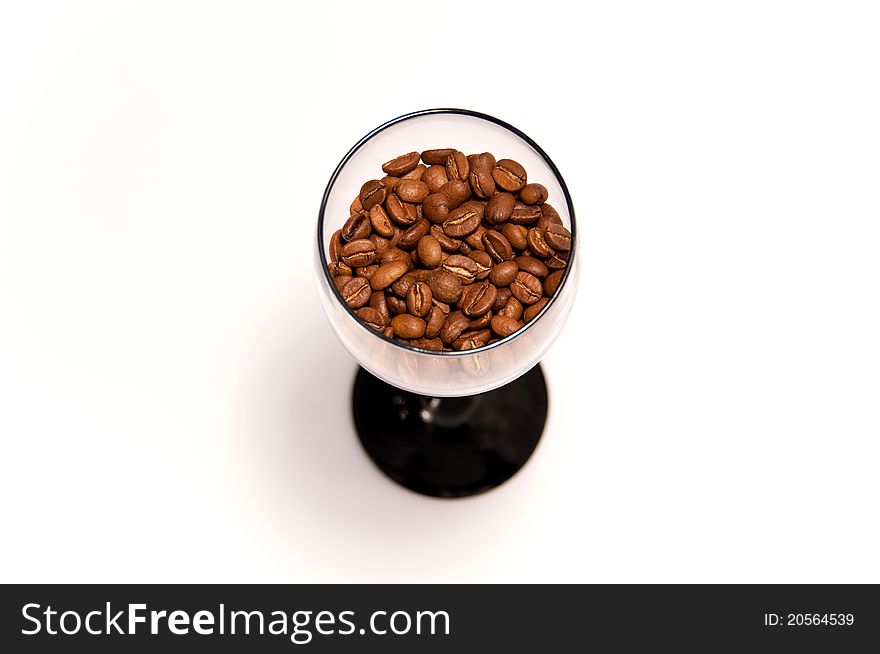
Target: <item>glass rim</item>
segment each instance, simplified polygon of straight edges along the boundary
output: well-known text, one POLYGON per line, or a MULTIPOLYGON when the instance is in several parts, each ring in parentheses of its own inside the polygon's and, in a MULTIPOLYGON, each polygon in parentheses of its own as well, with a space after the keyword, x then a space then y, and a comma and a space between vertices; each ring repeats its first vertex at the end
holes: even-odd
MULTIPOLYGON (((333 294, 338 295, 335 291, 335 285, 328 269, 328 262, 323 241, 325 212, 329 198, 338 177, 355 153, 375 136, 385 130, 405 121, 425 116, 445 114, 470 116, 492 123, 509 131, 525 142, 540 156, 550 169, 561 188, 570 219, 569 229, 571 234, 570 260, 574 259, 577 247, 576 222, 573 204, 568 188, 560 172, 550 157, 533 139, 517 128, 493 116, 472 110, 456 108, 434 108, 407 113, 388 121, 373 129, 355 143, 335 168, 325 189, 319 209, 317 225, 317 245, 323 275, 333 294)), ((340 306, 345 309, 354 321, 370 333, 390 344, 407 351, 422 355, 450 357, 470 356, 508 344, 526 332, 532 326, 538 322, 556 300, 570 277, 573 266, 566 265, 561 281, 555 293, 533 319, 516 332, 493 343, 467 350, 453 351, 438 351, 402 343, 369 327, 356 315, 355 311, 338 297, 340 306)))

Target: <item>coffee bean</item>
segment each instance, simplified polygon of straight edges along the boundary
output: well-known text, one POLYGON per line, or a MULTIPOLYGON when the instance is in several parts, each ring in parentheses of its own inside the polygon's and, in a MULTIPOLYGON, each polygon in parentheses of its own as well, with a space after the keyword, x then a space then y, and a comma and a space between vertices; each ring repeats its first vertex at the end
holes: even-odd
POLYGON ((469 331, 462 334, 453 344, 453 348, 459 350, 466 350, 475 349, 485 346, 489 339, 491 334, 490 330, 484 330, 480 331, 469 331))
POLYGON ((348 276, 353 276, 353 269, 347 264, 340 262, 332 262, 328 264, 328 271, 331 277, 348 276))
POLYGON ((509 336, 515 332, 520 328, 518 321, 505 315, 497 315, 492 317, 490 324, 492 331, 500 337, 503 338, 509 336))
POLYGON ((540 258, 545 259, 553 255, 555 251, 547 244, 542 231, 535 227, 534 227, 529 230, 527 237, 529 248, 534 254, 540 258))
POLYGON ((461 254, 466 256, 470 254, 473 250, 473 249, 468 243, 463 241, 460 246, 459 251, 461 254))
POLYGON ((436 238, 445 252, 458 252, 461 245, 461 241, 447 235, 443 230, 441 225, 433 225, 429 233, 436 238))
POLYGON ((558 224, 552 223, 543 231, 544 239, 550 247, 557 251, 569 251, 571 244, 571 235, 568 229, 558 224))
POLYGON ((438 149, 426 150, 421 153, 421 158, 424 163, 430 165, 441 164, 445 165, 448 156, 456 150, 448 147, 442 149, 438 149))
POLYGON ((447 219, 449 212, 449 198, 444 192, 436 192, 427 196, 422 204, 424 216, 432 223, 441 223, 447 219))
POLYGON ((329 244, 329 256, 331 262, 338 262, 343 244, 342 241, 341 230, 336 230, 331 237, 329 244))
POLYGON ((496 159, 491 153, 485 152, 484 153, 476 154, 468 156, 469 163, 472 170, 479 170, 490 174, 496 163, 496 159))
POLYGON ((435 193, 439 191, 448 180, 448 178, 445 165, 430 165, 427 169, 423 177, 423 180, 428 187, 430 193, 435 193))
POLYGON ((513 296, 525 305, 531 305, 541 299, 543 290, 540 280, 536 277, 525 271, 520 271, 516 276, 510 287, 513 296))
POLYGON ((426 323, 425 338, 434 338, 438 336, 446 321, 446 315, 439 306, 435 305, 431 307, 426 323))
POLYGON ((540 207, 526 205, 520 202, 517 202, 508 220, 513 224, 522 225, 527 225, 537 222, 541 216, 541 212, 540 207))
POLYGON ((408 314, 400 314, 391 319, 391 324, 395 335, 401 338, 409 339, 418 338, 424 335, 426 327, 425 321, 418 317, 408 314))
POLYGON ((386 324, 390 321, 390 315, 387 304, 385 295, 383 291, 376 291, 371 294, 369 306, 377 311, 383 318, 386 324))
POLYGON ((547 267, 552 270, 562 270, 567 266, 568 252, 564 252, 560 253, 555 253, 545 261, 547 267))
POLYGON ((350 206, 350 215, 363 211, 364 209, 359 196, 357 196, 352 202, 350 206))
POLYGON ((405 231, 400 239, 399 244, 401 248, 409 249, 415 247, 419 241, 423 236, 427 235, 430 229, 430 223, 425 219, 421 219, 405 231))
POLYGON ((365 210, 356 214, 351 215, 345 223, 341 231, 341 236, 346 242, 350 242, 354 240, 363 239, 367 238, 371 232, 370 216, 365 210))
POLYGON ((400 179, 407 179, 411 180, 422 181, 424 174, 426 170, 426 166, 422 164, 418 164, 414 169, 404 174, 400 179))
POLYGON ((431 235, 425 235, 419 240, 417 250, 421 263, 428 268, 435 268, 440 265, 442 254, 442 249, 438 239, 431 235))
POLYGON ((408 271, 409 267, 405 261, 399 260, 395 260, 382 264, 370 279, 370 283, 373 290, 379 290, 384 289, 396 281, 408 271))
POLYGON ((378 311, 370 307, 364 307, 359 309, 355 312, 358 317, 370 327, 380 332, 384 330, 387 322, 378 311))
POLYGON ((536 183, 529 183, 522 187, 519 194, 519 200, 528 205, 535 205, 545 202, 548 198, 548 191, 543 185, 536 183))
POLYGON ((359 267, 369 265, 375 260, 377 253, 376 247, 374 243, 368 239, 359 239, 348 243, 341 249, 341 258, 344 263, 351 267, 359 267))
POLYGON ((439 301, 451 303, 456 302, 461 298, 462 292, 462 285, 461 278, 445 270, 439 269, 434 272, 430 278, 426 280, 434 295, 439 301))
POLYGON ((564 272, 563 270, 558 270, 548 275, 544 281, 543 286, 544 292, 546 296, 551 297, 556 293, 561 282, 564 272))
POLYGON ((521 270, 522 270, 538 277, 546 277, 549 271, 547 267, 543 262, 536 258, 528 255, 521 255, 515 259, 521 270))
POLYGON ((386 174, 399 177, 415 169, 419 162, 420 156, 418 152, 412 152, 399 156, 389 161, 382 165, 382 169, 386 174))
POLYGON ((498 287, 495 303, 492 308, 492 312, 499 312, 505 307, 512 295, 508 287, 498 287))
POLYGON ((478 267, 476 277, 477 281, 482 281, 488 277, 493 266, 492 257, 483 251, 478 250, 470 253, 467 256, 477 263, 478 267))
POLYGON ((450 344, 457 340, 468 326, 470 320, 460 312, 457 311, 449 314, 440 332, 439 336, 444 343, 450 344))
POLYGON ((449 154, 446 161, 446 171, 448 179, 453 180, 467 180, 470 168, 467 158, 464 154, 456 150, 449 154))
POLYGON ((386 303, 390 314, 393 316, 406 313, 407 309, 405 301, 401 298, 393 296, 386 296, 386 303))
POLYGON ((497 291, 496 287, 487 281, 472 284, 463 295, 461 301, 462 312, 467 316, 471 318, 478 317, 490 310, 494 303, 497 291))
POLYGON ((512 283, 519 271, 519 266, 516 261, 508 260, 497 264, 490 271, 489 278, 492 283, 498 287, 507 286, 512 283))
POLYGON ((518 321, 522 318, 524 310, 523 304, 514 297, 510 296, 508 300, 503 308, 498 311, 498 314, 506 316, 518 321))
POLYGON ((486 220, 491 224, 501 224, 509 219, 516 204, 516 199, 512 194, 505 192, 501 192, 494 195, 490 198, 486 207, 485 216, 486 220))
POLYGON ((552 223, 562 225, 563 223, 561 218, 555 209, 550 204, 544 203, 540 205, 541 209, 541 216, 537 222, 537 226, 539 229, 546 230, 547 226, 552 223))
POLYGON ((372 293, 369 281, 362 277, 353 277, 342 290, 343 299, 348 306, 355 309, 365 306, 369 301, 372 293))
POLYGON ((464 205, 451 212, 448 217, 443 223, 443 231, 448 235, 452 237, 463 237, 475 231, 480 224, 480 217, 476 209, 464 205))
POLYGON ((483 237, 483 241, 487 252, 496 262, 507 261, 513 259, 515 253, 509 241, 499 232, 495 230, 487 230, 483 237))
POLYGON ((467 244, 471 250, 485 251, 485 245, 483 241, 483 238, 487 230, 482 225, 478 225, 477 229, 463 238, 464 244, 467 244))
POLYGON ((543 298, 531 306, 525 309, 523 316, 524 322, 527 323, 534 319, 537 315, 544 307, 547 303, 549 301, 548 298, 543 298))
POLYGON ((385 201, 385 207, 391 220, 399 225, 408 226, 415 222, 406 208, 405 204, 395 195, 391 193, 385 201))
POLYGON ((332 277, 333 283, 337 290, 341 295, 345 286, 353 277, 349 275, 342 275, 338 276, 332 277))
POLYGON ((506 191, 515 192, 523 188, 527 180, 527 173, 523 166, 517 162, 511 159, 503 159, 496 162, 492 170, 492 175, 495 181, 500 187, 506 191))
POLYGON ((473 330, 477 331, 489 328, 492 316, 491 309, 479 317, 471 319, 468 324, 468 330, 473 330))
POLYGON ((443 342, 438 338, 420 338, 412 341, 411 344, 415 347, 436 351, 443 350, 443 342))
POLYGON ((369 265, 356 268, 355 272, 356 276, 364 278, 368 280, 372 277, 374 273, 378 270, 379 266, 375 264, 369 265))
POLYGON ((481 198, 489 198, 496 192, 495 182, 491 174, 488 170, 471 170, 469 177, 469 182, 474 195, 481 198))
POLYGON ((407 308, 410 314, 421 317, 427 316, 433 306, 432 303, 432 293, 429 286, 424 282, 420 282, 413 283, 409 288, 406 295, 406 300, 407 308))
POLYGON ((428 187, 424 182, 410 179, 403 179, 396 185, 394 193, 401 201, 412 203, 420 203, 428 196, 428 187))
POLYGON ((450 305, 437 299, 435 296, 432 300, 433 306, 440 308, 444 315, 449 315, 451 310, 450 305))
POLYGON ((394 190, 397 184, 400 180, 400 178, 393 176, 387 175, 378 181, 385 187, 385 193, 386 197, 391 194, 394 190))
POLYGON ((472 283, 479 272, 479 266, 476 261, 466 256, 460 255, 450 255, 441 265, 442 269, 459 277, 463 283, 472 283))
POLYGON ((528 230, 524 226, 508 223, 503 225, 502 233, 508 240, 512 247, 517 250, 524 250, 528 248, 527 239, 528 230))
POLYGON ((378 204, 373 206, 369 213, 370 224, 372 225, 372 229, 383 238, 390 239, 394 234, 394 226, 382 205, 378 204))
POLYGON ((403 251, 396 247, 390 247, 383 251, 379 259, 380 265, 391 261, 400 260, 406 262, 408 267, 411 265, 411 257, 409 253, 403 251))
POLYGON ((459 180, 451 180, 444 184, 438 192, 447 196, 449 208, 451 210, 455 209, 462 205, 471 196, 471 189, 467 182, 459 180))
POLYGON ((378 180, 370 180, 364 184, 361 188, 359 197, 364 210, 369 211, 374 205, 382 203, 385 200, 386 192, 385 186, 378 180))

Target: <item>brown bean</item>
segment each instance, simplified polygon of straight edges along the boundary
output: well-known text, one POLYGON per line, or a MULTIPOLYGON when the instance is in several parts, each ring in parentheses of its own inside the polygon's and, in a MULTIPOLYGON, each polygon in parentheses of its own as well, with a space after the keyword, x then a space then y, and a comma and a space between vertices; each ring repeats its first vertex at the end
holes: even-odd
POLYGON ((522 203, 529 205, 535 205, 545 202, 548 198, 548 190, 543 185, 536 183, 529 183, 522 187, 519 193, 519 198, 522 203))
POLYGON ((380 204, 385 200, 386 194, 386 187, 378 180, 368 180, 361 188, 359 197, 364 210, 368 211, 376 204, 380 204))
POLYGON ((480 331, 469 331, 462 334, 453 344, 453 348, 459 350, 466 350, 475 349, 486 345, 491 335, 490 330, 482 330, 480 331))
POLYGON ((431 235, 425 235, 418 242, 417 250, 421 263, 428 268, 435 268, 440 265, 442 254, 442 248, 437 238, 431 235))
POLYGON ((441 223, 447 219, 449 212, 449 199, 447 195, 441 192, 436 192, 427 196, 422 204, 424 216, 433 223, 441 223))
POLYGON ((477 170, 486 172, 490 174, 493 167, 495 166, 496 162, 495 156, 488 152, 484 152, 484 153, 469 155, 468 158, 469 163, 472 170, 477 170))
POLYGON ((475 208, 464 205, 449 213, 448 217, 443 223, 443 231, 448 235, 452 237, 463 237, 475 231, 480 226, 480 217, 478 212, 475 208))
POLYGON ((425 337, 430 338, 434 338, 438 336, 446 321, 446 315, 439 306, 435 305, 431 307, 426 323, 425 337))
POLYGON ((400 179, 405 179, 421 181, 426 170, 426 166, 422 164, 418 164, 414 169, 404 174, 400 179))
POLYGON ((544 231, 548 225, 553 223, 561 225, 563 224, 562 220, 558 213, 550 204, 545 203, 541 205, 541 216, 538 221, 537 226, 544 231))
POLYGON ((444 345, 439 338, 426 338, 414 339, 411 344, 415 347, 436 351, 443 350, 444 345))
POLYGON ((523 315, 524 322, 527 323, 534 319, 537 315, 544 307, 548 302, 548 298, 543 298, 534 304, 526 308, 523 315))
POLYGON ((399 243, 399 247, 409 249, 415 247, 419 241, 423 236, 427 235, 430 229, 430 223, 425 219, 419 220, 405 231, 401 237, 399 243))
POLYGON ((383 251, 379 259, 380 264, 382 264, 397 260, 406 261, 408 268, 412 263, 410 254, 401 250, 396 247, 390 247, 383 251))
POLYGON ((387 320, 376 310, 370 307, 364 307, 359 309, 355 312, 358 317, 366 323, 370 327, 380 332, 384 330, 387 324, 387 320))
POLYGON ((329 244, 329 255, 331 262, 335 262, 339 261, 340 253, 343 245, 342 241, 341 230, 336 230, 331 237, 329 244))
POLYGON ((368 239, 361 239, 348 242, 341 251, 341 257, 343 262, 347 265, 353 267, 360 267, 370 265, 375 259, 377 255, 377 250, 375 244, 368 239))
POLYGON ((534 206, 529 206, 520 202, 517 202, 508 220, 513 224, 522 225, 526 225, 534 223, 540 219, 541 215, 540 207, 534 206))
POLYGON ((382 165, 382 169, 386 174, 396 176, 401 176, 413 170, 418 165, 420 157, 419 152, 411 152, 399 156, 389 161, 382 165))
POLYGON ((509 219, 516 204, 516 199, 511 193, 501 192, 494 195, 490 198, 486 207, 485 218, 491 224, 497 224, 502 223, 509 219))
POLYGON ((382 264, 374 274, 370 280, 371 287, 375 290, 381 290, 386 288, 397 280, 402 276, 407 273, 409 266, 405 261, 399 260, 395 260, 382 264))
POLYGON ((547 244, 542 231, 535 227, 528 230, 527 241, 530 249, 534 254, 540 258, 545 259, 553 255, 555 251, 547 244))
POLYGON ((360 212, 364 210, 363 206, 358 195, 352 202, 350 206, 350 215, 360 212))
POLYGON ((492 331, 500 337, 504 338, 516 332, 520 327, 518 321, 506 315, 497 315, 492 317, 490 324, 492 331))
POLYGON ((451 180, 444 184, 438 192, 446 195, 448 199, 449 209, 452 210, 457 208, 470 198, 471 192, 470 186, 467 182, 459 180, 451 180))
POLYGON ((555 253, 545 261, 547 267, 552 270, 562 270, 567 266, 568 252, 561 253, 555 253))
POLYGON ((467 328, 470 320, 460 312, 456 311, 449 314, 440 332, 439 336, 444 343, 450 344, 456 341, 467 328))
POLYGON ((558 289, 564 274, 564 270, 558 270, 548 275, 544 281, 543 285, 544 293, 549 297, 554 295, 558 289))
POLYGON ((498 287, 507 286, 512 283, 519 271, 519 265, 514 260, 506 260, 494 266, 489 274, 489 278, 492 283, 498 287))
POLYGON ((456 150, 449 154, 445 163, 447 176, 451 180, 467 180, 470 168, 467 158, 464 154, 456 150))
POLYGON ((441 225, 432 225, 430 232, 438 241, 445 252, 458 252, 461 245, 461 240, 453 238, 447 235, 443 230, 441 225))
POLYGON ((527 239, 528 230, 521 225, 517 225, 508 223, 502 227, 502 234, 507 238, 511 245, 513 247, 518 250, 524 250, 528 248, 527 239))
POLYGON ((423 201, 428 195, 428 188, 425 183, 417 180, 403 179, 396 185, 394 192, 401 201, 412 203, 418 203, 423 201))
POLYGON ((332 262, 328 264, 328 271, 331 277, 348 276, 352 276, 353 272, 352 268, 343 262, 332 262))
POLYGON ((341 233, 342 238, 347 242, 355 240, 368 238, 371 232, 370 216, 365 210, 356 214, 351 215, 344 224, 341 233))
POLYGON ((426 324, 424 320, 418 317, 405 313, 394 316, 391 321, 391 325, 395 335, 401 338, 410 339, 422 337, 426 329, 426 324))
POLYGON ((430 165, 441 164, 445 165, 447 157, 456 150, 450 148, 444 148, 440 149, 436 149, 426 150, 421 153, 421 158, 424 163, 430 165))
POLYGON ((518 263, 520 269, 533 275, 539 277, 546 277, 549 271, 546 265, 541 261, 534 257, 526 255, 521 255, 514 260, 518 263))
POLYGON ((373 230, 383 238, 390 239, 394 234, 394 227, 387 213, 381 204, 377 204, 372 207, 369 214, 370 222, 373 230))
POLYGON ((428 187, 430 193, 435 193, 439 191, 448 180, 445 165, 430 165, 427 169, 423 177, 423 180, 428 187))
POLYGON ((496 287, 487 281, 472 284, 463 295, 461 301, 462 312, 467 316, 471 318, 478 317, 490 310, 494 303, 497 291, 496 287))
POLYGON ((541 299, 543 290, 540 280, 536 277, 524 271, 520 271, 516 276, 510 287, 513 296, 525 305, 531 305, 541 299))
POLYGON ((435 297, 431 300, 435 307, 439 308, 445 315, 449 314, 451 310, 449 304, 441 301, 435 297))
POLYGON ((471 170, 469 177, 469 184, 475 196, 482 198, 489 198, 495 194, 496 189, 495 182, 490 172, 486 170, 471 170))
POLYGON ((387 197, 385 203, 385 207, 391 220, 399 225, 408 226, 415 222, 406 208, 406 206, 396 195, 392 194, 387 197))
POLYGON ((383 291, 376 291, 371 294, 369 306, 377 311, 383 318, 386 324, 390 321, 390 315, 387 304, 385 294, 383 291))
POLYGON ((406 301, 409 313, 423 318, 427 316, 433 306, 431 301, 432 299, 432 292, 426 283, 420 281, 411 285, 407 292, 406 301))
POLYGON ((455 254, 448 257, 441 265, 442 269, 459 277, 463 283, 472 283, 479 272, 479 266, 476 261, 466 256, 455 254))
POLYGON ((370 282, 366 279, 362 277, 353 277, 345 286, 342 291, 343 300, 350 308, 355 309, 362 307, 368 304, 372 292, 370 288, 370 282))
POLYGON ((356 268, 355 272, 356 276, 364 278, 369 280, 378 269, 380 267, 376 264, 369 265, 356 268))
POLYGON ((543 233, 545 242, 552 248, 557 251, 569 251, 571 246, 571 233, 562 225, 552 223, 547 226, 543 233))
POLYGON ((511 159, 503 159, 496 162, 492 170, 492 175, 496 183, 503 189, 507 191, 514 192, 519 191, 526 184, 527 178, 527 173, 523 166, 517 162, 511 159))
POLYGON ((340 275, 332 278, 334 285, 339 293, 341 295, 345 286, 353 277, 349 275, 340 275))
POLYGON ((495 304, 493 306, 492 311, 497 312, 501 311, 506 305, 512 295, 508 287, 498 287, 495 304))
POLYGON ((478 317, 470 320, 468 324, 468 330, 481 330, 489 328, 492 316, 491 310, 478 317))
POLYGON ((483 237, 483 242, 488 253, 496 262, 507 261, 513 259, 515 253, 509 241, 499 232, 495 230, 487 230, 483 237))
POLYGON ((462 285, 461 278, 443 269, 439 269, 434 271, 430 278, 426 280, 433 293, 434 297, 443 302, 455 303, 461 298, 462 292, 462 285))
POLYGON ((498 313, 518 321, 522 317, 524 310, 523 304, 514 297, 511 296, 503 308, 498 313))
POLYGON ((468 254, 467 256, 477 263, 478 267, 476 277, 477 281, 482 281, 488 277, 493 266, 493 262, 491 256, 484 251, 480 250, 476 250, 468 254))

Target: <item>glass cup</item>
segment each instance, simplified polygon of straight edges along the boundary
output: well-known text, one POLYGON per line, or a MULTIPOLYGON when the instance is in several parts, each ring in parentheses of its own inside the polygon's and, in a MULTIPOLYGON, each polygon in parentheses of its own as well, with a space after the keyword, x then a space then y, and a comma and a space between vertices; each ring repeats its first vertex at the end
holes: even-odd
POLYGON ((383 472, 410 489, 425 494, 444 497, 471 495, 501 484, 526 462, 540 438, 547 412, 547 394, 539 362, 565 324, 574 299, 577 283, 578 254, 576 226, 571 198, 560 173, 545 152, 523 132, 491 116, 462 109, 431 109, 404 115, 378 127, 357 142, 333 172, 323 196, 318 219, 315 263, 321 301, 338 339, 361 366, 354 388, 355 424, 364 447, 383 472), (557 292, 536 317, 510 336, 485 347, 465 351, 439 352, 415 348, 388 338, 365 325, 339 297, 328 271, 328 243, 349 215, 349 206, 366 180, 382 178, 381 164, 403 153, 443 147, 454 148, 466 153, 492 152, 497 158, 515 159, 527 169, 529 181, 542 183, 549 191, 549 200, 572 235, 569 260, 557 292))

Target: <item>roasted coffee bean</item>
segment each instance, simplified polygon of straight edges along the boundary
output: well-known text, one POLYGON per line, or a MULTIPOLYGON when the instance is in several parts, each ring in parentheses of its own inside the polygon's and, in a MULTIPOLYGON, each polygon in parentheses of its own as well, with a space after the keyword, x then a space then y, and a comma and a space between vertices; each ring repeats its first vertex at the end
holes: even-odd
POLYGON ((492 311, 497 313, 503 309, 512 295, 508 287, 498 287, 495 304, 493 306, 492 311))
POLYGON ((423 201, 429 193, 427 185, 422 181, 407 179, 401 179, 395 188, 394 192, 401 201, 412 203, 418 203, 423 201))
POLYGON ((488 254, 497 262, 507 261, 513 259, 515 253, 509 241, 499 232, 495 230, 487 230, 483 237, 483 243, 488 254))
POLYGON ((390 239, 394 234, 394 227, 386 211, 382 205, 377 204, 373 206, 369 213, 370 222, 373 230, 383 238, 390 239))
POLYGON ((490 174, 496 163, 495 157, 491 153, 485 152, 484 153, 476 154, 468 156, 469 163, 472 170, 477 170, 486 172, 490 174))
POLYGON ((332 262, 328 264, 328 271, 331 277, 348 276, 353 276, 353 269, 348 265, 342 262, 332 262))
POLYGON ((434 338, 438 336, 446 320, 446 315, 439 306, 433 305, 429 313, 426 324, 425 338, 434 338))
POLYGON ((393 330, 391 326, 390 325, 390 321, 389 319, 389 323, 382 332, 385 337, 391 339, 393 338, 393 330))
POLYGON ((344 263, 351 267, 359 267, 369 265, 376 259, 377 251, 375 244, 368 239, 359 239, 348 243, 341 249, 341 258, 344 263))
POLYGON ((529 183, 522 187, 519 193, 519 198, 522 203, 529 205, 535 205, 545 202, 548 198, 548 190, 543 185, 536 183, 529 183))
POLYGON ((440 308, 444 315, 448 315, 451 310, 450 306, 446 303, 441 301, 435 297, 431 300, 434 306, 440 308))
POLYGON ((377 311, 383 318, 386 324, 390 321, 390 315, 387 304, 385 295, 383 291, 376 291, 371 294, 369 306, 377 311))
POLYGON ((453 344, 453 348, 459 350, 468 350, 483 347, 488 341, 491 335, 490 330, 482 330, 480 331, 469 331, 462 334, 453 344))
POLYGON ((527 237, 528 230, 525 226, 506 223, 502 229, 502 233, 514 249, 522 251, 528 248, 527 237))
POLYGON ((378 311, 370 307, 364 307, 357 310, 356 313, 361 320, 373 329, 380 332, 383 331, 388 323, 378 311))
POLYGON ((545 259, 553 255, 554 251, 547 243, 542 232, 538 228, 534 227, 529 230, 527 240, 530 250, 539 258, 545 259))
POLYGON ((407 309, 405 301, 401 298, 394 296, 386 296, 386 303, 390 314, 393 316, 406 313, 407 309))
POLYGON ((386 194, 385 186, 378 180, 370 180, 361 187, 359 198, 364 209, 368 211, 376 204, 380 204, 385 200, 386 194))
POLYGON ((469 177, 470 186, 475 196, 482 198, 489 198, 495 193, 496 189, 495 182, 490 172, 486 170, 471 170, 469 177))
POLYGON ((441 265, 442 269, 459 277, 463 283, 472 283, 475 279, 480 270, 479 264, 474 260, 466 256, 455 254, 448 257, 441 265))
POLYGON ((386 176, 379 180, 385 189, 385 194, 386 198, 393 192, 397 184, 400 180, 400 178, 392 176, 386 176))
POLYGON ((406 300, 407 308, 410 314, 421 317, 427 316, 433 306, 432 303, 432 293, 429 286, 424 282, 419 281, 411 285, 408 290, 406 296, 406 300))
POLYGON ((564 226, 553 223, 547 226, 543 233, 545 242, 556 251, 569 251, 571 246, 571 233, 564 226))
POLYGON ((470 320, 460 312, 456 311, 449 314, 439 334, 442 341, 447 344, 450 344, 457 340, 467 328, 470 320))
POLYGON ((523 166, 517 162, 511 159, 503 159, 496 162, 492 170, 492 175, 497 185, 506 191, 515 192, 523 188, 527 180, 527 173, 523 166))
POLYGON ((341 236, 346 242, 350 242, 354 240, 363 239, 367 238, 371 232, 370 215, 365 210, 356 214, 351 215, 345 223, 341 231, 341 236))
POLYGON ((430 165, 441 164, 445 165, 448 156, 456 150, 452 148, 445 148, 441 149, 436 149, 426 150, 421 153, 421 158, 424 163, 430 165))
POLYGON ((462 242, 459 249, 460 254, 467 256, 474 250, 467 242, 462 242))
POLYGON ((430 224, 425 218, 418 221, 404 232, 399 242, 399 246, 402 248, 409 249, 415 247, 421 238, 428 234, 430 229, 430 224))
POLYGON ((489 277, 491 282, 498 287, 507 286, 512 283, 519 271, 519 265, 514 260, 508 260, 500 262, 492 268, 489 277))
POLYGON ((410 339, 419 338, 424 335, 426 327, 425 321, 418 317, 408 314, 400 314, 391 319, 391 324, 395 335, 401 338, 410 339))
POLYGON ((544 307, 548 302, 548 298, 543 298, 534 304, 526 308, 523 314, 523 319, 525 323, 527 323, 534 319, 537 315, 544 307))
POLYGON ((399 177, 411 171, 418 165, 420 157, 419 152, 412 152, 398 156, 382 165, 382 169, 386 174, 399 177))
POLYGON ((429 233, 436 238, 444 252, 458 252, 461 245, 461 241, 447 235, 443 230, 441 225, 433 225, 429 233))
POLYGON ((352 202, 350 206, 350 215, 363 211, 364 209, 359 196, 357 196, 352 202))
POLYGON ((511 193, 501 192, 494 195, 489 199, 485 212, 485 219, 491 224, 501 224, 509 219, 516 204, 516 199, 511 193))
POLYGON ((356 268, 355 272, 356 276, 364 278, 369 280, 378 269, 380 267, 376 264, 372 264, 370 265, 356 268))
POLYGON ((407 213, 408 224, 413 224, 422 218, 421 213, 421 204, 417 205, 405 202, 402 202, 404 209, 407 213))
POLYGON ((509 336, 518 330, 520 326, 517 320, 505 315, 497 315, 492 317, 490 324, 492 331, 500 337, 503 338, 509 336))
POLYGON ((561 282, 564 272, 563 270, 558 270, 548 275, 544 281, 543 286, 544 292, 546 296, 551 297, 556 293, 561 282))
POLYGON ((389 287, 392 293, 393 293, 401 298, 405 298, 410 286, 416 282, 419 281, 414 273, 416 271, 411 271, 406 273, 393 282, 389 287))
POLYGON ((461 180, 466 181, 470 170, 467 158, 464 154, 456 150, 449 154, 445 163, 447 176, 451 180, 461 180))
POLYGON ((411 217, 404 204, 395 194, 390 194, 385 202, 385 207, 390 218, 397 224, 403 226, 408 226, 415 222, 411 217))
POLYGON ((422 204, 424 217, 433 223, 441 223, 448 218, 450 202, 448 196, 442 192, 436 192, 427 196, 422 204))
POLYGON ((480 224, 480 216, 477 210, 471 206, 464 205, 449 213, 448 217, 443 223, 443 231, 448 235, 456 238, 465 236, 475 231, 480 224))
POLYGON ((382 264, 372 276, 369 282, 374 290, 381 290, 388 287, 406 273, 409 269, 408 264, 402 260, 394 260, 387 263, 382 264))
POLYGON ((414 169, 408 172, 401 177, 401 179, 405 179, 421 181, 427 168, 424 164, 418 164, 414 169))
POLYGON ((493 262, 491 256, 484 251, 477 250, 468 254, 467 256, 476 262, 478 266, 476 278, 478 281, 482 281, 488 277, 493 266, 493 262))
POLYGON ((448 180, 448 178, 445 165, 430 165, 427 169, 423 177, 423 180, 429 188, 429 192, 433 194, 439 191, 448 180))
POLYGON ((339 276, 332 277, 333 282, 338 292, 341 294, 345 286, 353 277, 349 275, 343 275, 339 276))
POLYGON ((539 229, 546 230, 547 226, 553 223, 561 225, 563 224, 562 220, 557 211, 549 204, 545 203, 540 205, 541 209, 541 216, 537 222, 537 226, 539 229))
POLYGON ((442 254, 442 248, 437 238, 429 234, 424 236, 419 240, 417 250, 421 264, 428 268, 435 268, 440 265, 442 254))
POLYGON ((381 254, 391 248, 390 240, 382 237, 375 233, 372 233, 368 238, 373 242, 375 246, 377 251, 377 255, 381 256, 381 254))
POLYGON ((461 301, 461 308, 463 313, 470 318, 478 317, 490 310, 494 303, 497 291, 496 287, 487 281, 472 284, 463 295, 461 301))
POLYGON ((510 296, 504 307, 497 312, 498 314, 506 316, 518 321, 522 318, 524 310, 523 304, 514 297, 510 296))
POLYGON ((353 277, 342 290, 343 299, 350 308, 355 309, 362 307, 368 304, 372 293, 369 281, 362 277, 353 277))
POLYGON ((475 231, 463 238, 464 244, 466 244, 473 250, 485 251, 485 245, 483 241, 483 238, 487 230, 481 225, 479 225, 475 231))
POLYGON ((510 287, 513 296, 525 305, 531 305, 541 299, 543 290, 540 280, 536 277, 524 271, 520 271, 516 276, 510 287))
POLYGON ((329 244, 329 255, 331 263, 339 261, 341 251, 343 244, 343 242, 341 234, 342 230, 336 230, 331 237, 329 244))
POLYGON ((545 260, 546 266, 551 270, 563 270, 567 265, 568 254, 566 251, 562 253, 554 253, 554 255, 545 260))
POLYGON ((451 210, 455 209, 462 205, 465 201, 469 199, 471 192, 470 186, 467 182, 459 180, 451 180, 444 184, 438 192, 447 196, 449 208, 451 210))
POLYGON ((409 253, 403 251, 396 247, 390 247, 383 251, 379 259, 380 265, 391 261, 400 260, 406 262, 408 267, 411 265, 411 257, 409 253))
POLYGON ((470 320, 468 326, 468 330, 481 330, 489 328, 492 316, 491 310, 481 316, 470 320))
POLYGON ((534 206, 529 206, 520 202, 517 202, 508 220, 513 224, 522 225, 527 225, 535 223, 540 219, 541 215, 540 207, 534 206))
POLYGON ((430 278, 426 280, 432 291, 434 297, 443 302, 453 303, 461 299, 462 291, 462 285, 461 278, 445 270, 439 269, 434 271, 430 278))
POLYGON ((526 255, 523 255, 516 258, 515 260, 519 266, 520 270, 527 272, 538 277, 546 277, 548 274, 548 269, 545 263, 534 257, 526 255))

